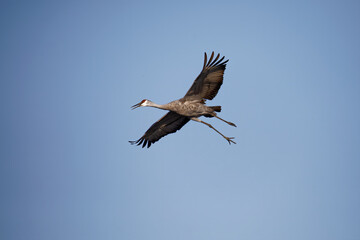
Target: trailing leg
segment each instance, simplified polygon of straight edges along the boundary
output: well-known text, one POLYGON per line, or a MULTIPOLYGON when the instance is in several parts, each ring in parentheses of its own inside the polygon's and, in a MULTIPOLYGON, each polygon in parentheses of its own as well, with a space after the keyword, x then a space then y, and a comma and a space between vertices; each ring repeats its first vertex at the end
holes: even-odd
POLYGON ((229 143, 229 144, 233 143, 235 144, 237 143, 232 140, 233 139, 235 138, 233 137, 227 137, 225 136, 211 125, 211 124, 205 122, 197 118, 194 117, 190 119, 201 123, 202 123, 206 125, 214 130, 227 140, 229 143))
POLYGON ((225 120, 219 117, 218 117, 216 113, 212 113, 212 117, 213 116, 217 118, 222 121, 223 121, 228 124, 235 127, 237 126, 233 123, 225 120))

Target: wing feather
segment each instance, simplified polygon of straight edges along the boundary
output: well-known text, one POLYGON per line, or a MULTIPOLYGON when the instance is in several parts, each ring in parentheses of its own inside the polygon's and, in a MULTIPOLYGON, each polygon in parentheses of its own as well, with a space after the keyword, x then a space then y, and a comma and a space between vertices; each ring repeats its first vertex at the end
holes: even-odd
POLYGON ((205 51, 204 56, 204 61, 203 70, 206 66, 207 62, 207 55, 205 51))
POLYGON ((215 63, 214 65, 218 65, 221 61, 224 61, 222 60, 226 57, 224 55, 220 60, 215 63))
POLYGON ((169 134, 176 132, 176 131, 181 129, 190 119, 187 117, 180 115, 175 112, 169 111, 169 112, 151 126, 141 138, 135 141, 128 141, 132 144, 142 145, 143 149, 146 145, 149 148, 151 145, 163 137, 169 134))
POLYGON ((208 62, 206 52, 204 55, 204 66, 201 72, 198 77, 197 77, 188 91, 185 96, 185 98, 188 97, 203 99, 207 99, 212 100, 217 94, 223 82, 223 77, 226 66, 227 60, 223 62, 224 56, 219 60, 220 55, 219 53, 213 61, 214 53, 213 51, 208 62))
POLYGON ((220 55, 219 53, 216 57, 209 66, 209 67, 212 66, 213 66, 220 56, 220 55))

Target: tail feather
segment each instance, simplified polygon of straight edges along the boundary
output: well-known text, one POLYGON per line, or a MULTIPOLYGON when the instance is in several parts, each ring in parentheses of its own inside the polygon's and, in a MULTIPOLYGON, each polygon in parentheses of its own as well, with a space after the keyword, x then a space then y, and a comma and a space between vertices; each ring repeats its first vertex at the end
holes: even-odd
POLYGON ((221 112, 221 106, 211 106, 210 108, 214 110, 216 112, 221 112))

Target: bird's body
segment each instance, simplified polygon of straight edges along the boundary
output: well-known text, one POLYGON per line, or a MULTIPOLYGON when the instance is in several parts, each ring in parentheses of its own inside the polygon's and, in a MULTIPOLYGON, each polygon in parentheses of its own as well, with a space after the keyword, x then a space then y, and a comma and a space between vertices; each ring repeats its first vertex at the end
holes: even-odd
POLYGON ((205 103, 206 99, 211 100, 215 97, 223 81, 223 74, 226 67, 227 60, 223 62, 224 57, 219 60, 220 54, 213 60, 214 52, 213 52, 208 62, 207 57, 206 52, 205 54, 204 66, 202 71, 183 98, 162 105, 154 103, 149 100, 145 99, 139 103, 134 105, 133 109, 147 106, 170 111, 158 121, 153 124, 141 138, 136 141, 130 141, 130 143, 150 147, 151 144, 157 141, 162 137, 181 129, 187 122, 191 120, 203 123, 213 129, 222 136, 230 143, 236 143, 230 138, 225 136, 209 124, 197 118, 201 116, 210 117, 215 117, 233 126, 237 126, 234 124, 224 120, 217 116, 216 112, 221 112, 221 106, 206 106, 205 103))
POLYGON ((149 106, 151 106, 165 110, 167 110, 175 112, 183 116, 192 117, 198 117, 206 115, 210 115, 215 112, 214 111, 213 107, 206 106, 206 105, 197 100, 188 100, 183 98, 171 102, 167 104, 161 105, 155 104, 151 102, 149 106))

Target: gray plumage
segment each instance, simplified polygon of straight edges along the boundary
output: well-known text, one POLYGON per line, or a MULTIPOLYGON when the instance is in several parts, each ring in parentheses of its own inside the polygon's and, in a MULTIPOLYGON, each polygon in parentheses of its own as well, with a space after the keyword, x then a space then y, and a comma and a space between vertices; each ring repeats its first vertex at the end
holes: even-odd
POLYGON ((222 134, 211 125, 199 119, 200 116, 211 117, 215 117, 231 125, 236 127, 236 125, 218 117, 216 113, 221 111, 221 106, 205 106, 205 100, 212 100, 217 94, 223 82, 223 76, 228 60, 223 61, 224 57, 219 60, 220 54, 218 54, 214 60, 214 53, 213 51, 208 62, 207 59, 207 55, 205 52, 203 69, 183 98, 171 102, 163 105, 157 104, 145 99, 139 103, 132 106, 132 110, 138 107, 153 107, 170 111, 151 126, 140 139, 133 141, 129 141, 130 143, 149 147, 161 138, 182 128, 187 122, 191 120, 203 123, 213 129, 227 140, 229 144, 234 143, 233 138, 227 137, 222 134))

